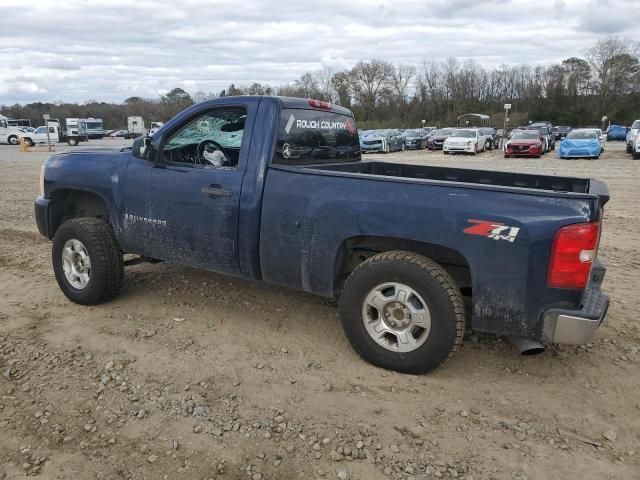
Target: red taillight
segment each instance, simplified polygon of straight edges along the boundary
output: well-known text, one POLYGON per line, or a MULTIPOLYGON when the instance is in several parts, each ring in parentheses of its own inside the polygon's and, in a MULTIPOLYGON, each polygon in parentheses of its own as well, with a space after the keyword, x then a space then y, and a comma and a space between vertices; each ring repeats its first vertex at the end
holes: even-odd
POLYGON ((330 110, 331 108, 331 103, 323 101, 313 99, 309 99, 308 101, 309 105, 315 108, 325 109, 326 110, 330 110))
POLYGON ((592 265, 595 258, 598 245, 600 225, 599 223, 585 223, 565 226, 556 232, 551 252, 547 283, 549 287, 580 289, 585 288, 588 282, 592 265))

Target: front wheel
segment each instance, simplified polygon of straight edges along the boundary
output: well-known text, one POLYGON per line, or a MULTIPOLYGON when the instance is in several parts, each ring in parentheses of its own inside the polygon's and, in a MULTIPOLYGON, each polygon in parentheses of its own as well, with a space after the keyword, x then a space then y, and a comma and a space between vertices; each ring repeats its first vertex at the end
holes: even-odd
POLYGON ((340 302, 340 318, 347 337, 355 351, 368 362, 380 367, 406 373, 422 373, 430 371, 441 365, 461 344, 465 323, 465 317, 462 297, 456 283, 442 267, 427 257, 406 251, 391 251, 378 254, 359 264, 346 281, 340 302))
POLYGON ((12 135, 7 138, 8 143, 12 145, 18 145, 19 141, 18 137, 14 135, 12 135))
POLYGON ((94 305, 111 300, 118 292, 123 281, 124 269, 123 256, 110 226, 102 220, 95 218, 80 218, 67 221, 60 226, 55 235, 52 247, 52 262, 56 279, 63 293, 73 302, 85 305, 94 305))
POLYGON ((78 139, 74 138, 69 138, 68 141, 68 145, 73 146, 79 145, 78 144, 78 139))
POLYGON ((34 146, 35 144, 33 140, 29 138, 25 138, 24 141, 27 146, 30 147, 34 146))
POLYGON ((632 151, 632 159, 636 160, 640 159, 640 152, 636 151, 632 151))

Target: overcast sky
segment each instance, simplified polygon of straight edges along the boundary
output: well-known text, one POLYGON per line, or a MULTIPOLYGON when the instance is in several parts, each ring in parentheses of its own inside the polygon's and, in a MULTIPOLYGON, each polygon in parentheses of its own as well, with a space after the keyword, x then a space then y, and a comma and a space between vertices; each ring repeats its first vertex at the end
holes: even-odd
POLYGON ((486 68, 505 63, 545 64, 582 53, 597 40, 612 34, 637 38, 640 17, 639 0, 291 0, 287 1, 251 0, 0 0, 0 104, 61 100, 83 102, 90 99, 119 102, 130 96, 157 97, 178 85, 193 94, 197 91, 218 92, 232 82, 242 86, 255 81, 274 85, 291 82, 305 72, 322 68, 337 70, 348 68, 361 59, 379 58, 397 63, 419 64, 426 59, 473 58, 486 68))

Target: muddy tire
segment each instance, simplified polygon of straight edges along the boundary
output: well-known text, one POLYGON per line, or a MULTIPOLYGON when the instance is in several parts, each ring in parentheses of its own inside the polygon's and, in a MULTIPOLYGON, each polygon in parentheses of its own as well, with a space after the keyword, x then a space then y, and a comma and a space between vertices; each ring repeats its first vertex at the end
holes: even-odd
POLYGON ((124 273, 123 254, 116 240, 111 227, 101 219, 93 218, 80 218, 67 221, 60 226, 55 235, 52 247, 52 262, 56 279, 63 293, 73 302, 84 305, 93 305, 109 301, 117 294, 122 284, 124 273))
POLYGON ((418 374, 428 372, 438 367, 460 347, 465 326, 465 315, 461 293, 451 276, 437 263, 421 255, 404 251, 390 251, 373 256, 356 267, 345 283, 340 302, 340 317, 346 335, 355 351, 365 360, 380 367, 401 372, 418 374))

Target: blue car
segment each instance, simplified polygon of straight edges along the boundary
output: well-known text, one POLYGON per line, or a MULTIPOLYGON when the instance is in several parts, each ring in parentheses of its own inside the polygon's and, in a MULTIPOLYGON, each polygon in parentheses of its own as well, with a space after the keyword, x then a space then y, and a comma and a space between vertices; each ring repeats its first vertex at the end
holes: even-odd
POLYGON ((607 130, 607 140, 617 140, 622 141, 626 140, 627 131, 626 127, 619 125, 610 125, 607 130))
POLYGON ((592 129, 579 129, 570 131, 562 142, 557 150, 559 159, 572 158, 591 158, 598 159, 602 150, 602 148, 596 131, 592 129))

